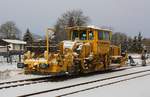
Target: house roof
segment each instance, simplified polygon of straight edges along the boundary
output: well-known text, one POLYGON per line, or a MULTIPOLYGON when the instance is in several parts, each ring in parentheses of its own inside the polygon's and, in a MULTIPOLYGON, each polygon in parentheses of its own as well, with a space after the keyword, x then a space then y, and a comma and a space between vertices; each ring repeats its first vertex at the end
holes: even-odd
POLYGON ((26 42, 21 40, 8 39, 1 39, 4 41, 8 43, 17 44, 26 44, 26 42))

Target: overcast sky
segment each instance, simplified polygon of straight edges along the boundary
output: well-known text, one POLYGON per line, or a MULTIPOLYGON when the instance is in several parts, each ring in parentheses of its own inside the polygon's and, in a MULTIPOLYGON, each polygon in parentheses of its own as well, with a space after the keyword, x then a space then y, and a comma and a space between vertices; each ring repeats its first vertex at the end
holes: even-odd
POLYGON ((31 31, 31 32, 40 34, 44 33, 44 29, 47 27, 51 27, 55 24, 57 19, 60 15, 68 10, 75 9, 82 9, 85 15, 90 17, 91 20, 90 25, 103 26, 109 26, 113 27, 114 31, 117 32, 122 32, 127 34, 131 36, 137 35, 139 31, 143 32, 144 37, 150 37, 150 0, 0 0, 0 24, 10 20, 14 21, 21 30, 21 31, 25 32, 28 27, 31 31))

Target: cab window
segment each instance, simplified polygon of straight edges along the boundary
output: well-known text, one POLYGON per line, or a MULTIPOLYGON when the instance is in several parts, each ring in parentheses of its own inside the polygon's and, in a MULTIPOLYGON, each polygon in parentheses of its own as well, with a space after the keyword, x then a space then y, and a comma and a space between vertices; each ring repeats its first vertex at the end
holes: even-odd
POLYGON ((93 40, 94 38, 94 34, 91 30, 88 34, 89 40, 93 40))
POLYGON ((78 32, 76 31, 74 31, 72 35, 72 40, 76 40, 74 39, 79 38, 78 32))
POLYGON ((104 39, 106 40, 110 40, 109 34, 110 33, 105 31, 104 34, 105 38, 104 39))
POLYGON ((99 31, 98 34, 98 40, 103 40, 103 31, 99 31))
POLYGON ((80 40, 87 40, 87 38, 86 31, 81 31, 80 36, 80 40))

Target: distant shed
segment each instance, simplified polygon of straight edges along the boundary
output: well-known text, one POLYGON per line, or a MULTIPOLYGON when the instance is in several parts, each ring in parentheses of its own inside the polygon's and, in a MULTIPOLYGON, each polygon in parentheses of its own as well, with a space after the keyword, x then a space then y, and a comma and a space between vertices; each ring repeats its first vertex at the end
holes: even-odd
POLYGON ((4 50, 12 51, 23 51, 25 48, 26 42, 21 40, 5 39, 1 39, 0 42, 0 47, 1 45, 0 49, 0 53, 2 50, 3 52, 5 47, 7 49, 4 50))
POLYGON ((0 46, 0 52, 7 52, 7 46, 0 46))

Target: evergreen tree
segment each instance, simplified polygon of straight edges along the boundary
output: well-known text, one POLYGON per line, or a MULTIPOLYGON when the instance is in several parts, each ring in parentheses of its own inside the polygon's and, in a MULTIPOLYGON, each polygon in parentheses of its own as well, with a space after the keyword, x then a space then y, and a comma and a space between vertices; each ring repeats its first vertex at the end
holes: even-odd
POLYGON ((139 32, 138 37, 137 47, 138 49, 138 53, 142 53, 143 48, 142 45, 142 37, 141 32, 139 32))
POLYGON ((143 49, 142 39, 143 41, 142 36, 140 31, 138 35, 139 36, 134 36, 134 38, 132 42, 130 43, 130 47, 129 51, 135 53, 141 53, 143 49))
POLYGON ((23 40, 27 42, 27 45, 31 44, 33 41, 33 37, 30 31, 29 30, 28 28, 27 30, 23 37, 23 40))
POLYGON ((139 51, 136 49, 138 49, 137 46, 138 39, 137 41, 137 36, 134 36, 133 43, 132 44, 132 48, 131 46, 132 50, 130 51, 135 52, 139 51))
POLYGON ((141 32, 139 32, 138 37, 138 41, 141 42, 142 41, 142 37, 141 32))

